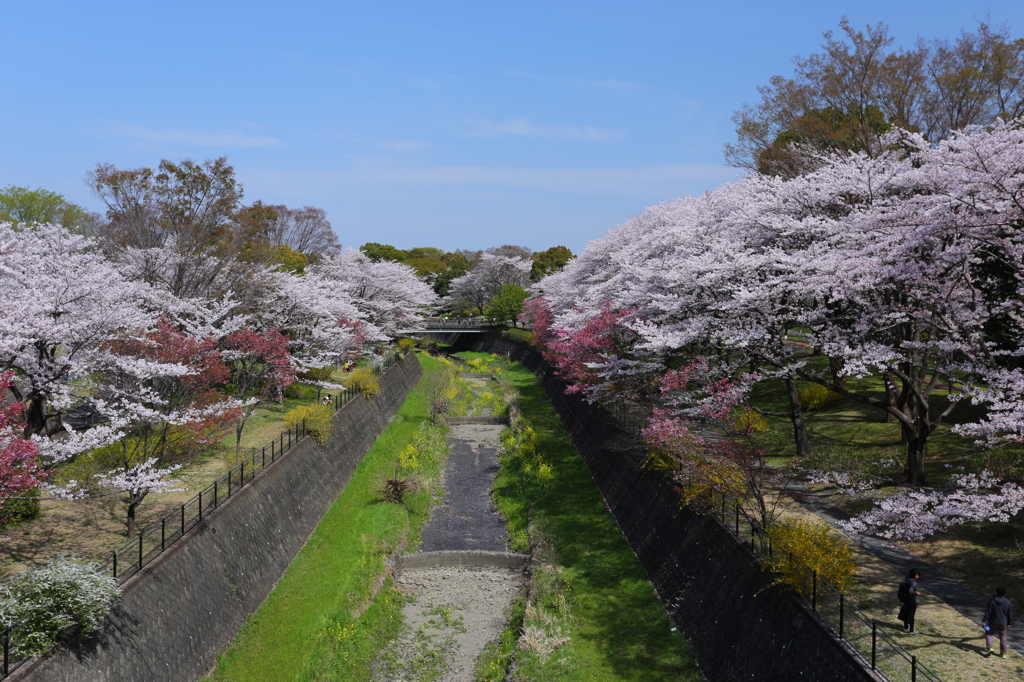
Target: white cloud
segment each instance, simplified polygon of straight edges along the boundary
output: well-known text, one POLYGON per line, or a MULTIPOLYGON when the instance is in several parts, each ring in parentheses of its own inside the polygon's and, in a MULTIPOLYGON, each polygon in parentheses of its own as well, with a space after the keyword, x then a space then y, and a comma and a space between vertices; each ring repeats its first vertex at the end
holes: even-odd
POLYGON ((491 137, 520 136, 556 139, 562 141, 578 140, 607 142, 616 141, 622 138, 622 134, 612 132, 592 126, 578 127, 556 126, 539 126, 532 124, 526 117, 519 117, 497 122, 481 119, 473 119, 469 122, 474 127, 465 134, 470 137, 491 137))
POLYGON ((272 136, 252 135, 236 130, 230 130, 214 133, 194 131, 171 130, 159 131, 132 124, 116 124, 111 131, 114 135, 143 141, 190 146, 213 147, 271 147, 281 145, 281 140, 272 136))

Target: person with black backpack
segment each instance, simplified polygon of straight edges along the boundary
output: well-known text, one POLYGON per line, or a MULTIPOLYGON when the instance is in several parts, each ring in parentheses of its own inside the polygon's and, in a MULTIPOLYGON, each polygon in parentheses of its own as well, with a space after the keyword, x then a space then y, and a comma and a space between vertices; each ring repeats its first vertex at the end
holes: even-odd
POLYGON ((1007 628, 1013 619, 1011 602, 1005 597, 1005 587, 996 587, 996 593, 988 602, 982 624, 985 630, 986 654, 992 655, 993 636, 999 636, 1001 658, 1006 658, 1007 650, 1007 628))
POLYGON ((915 568, 910 570, 898 589, 897 596, 902 603, 898 616, 899 619, 904 623, 903 630, 909 634, 915 634, 914 623, 918 602, 920 595, 917 582, 920 578, 920 572, 915 568))

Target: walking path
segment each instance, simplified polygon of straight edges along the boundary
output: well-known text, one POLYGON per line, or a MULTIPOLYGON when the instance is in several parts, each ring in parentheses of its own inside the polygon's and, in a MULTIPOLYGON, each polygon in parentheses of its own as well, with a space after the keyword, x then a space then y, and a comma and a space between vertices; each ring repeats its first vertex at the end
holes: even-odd
POLYGON ((392 660, 382 661, 377 679, 397 682, 426 679, 448 682, 473 682, 475 662, 488 642, 498 637, 505 625, 505 611, 523 585, 523 569, 503 566, 522 566, 526 557, 508 553, 504 518, 496 511, 489 492, 498 469, 497 448, 503 425, 485 424, 456 424, 451 427, 448 440, 450 452, 445 473, 443 501, 436 507, 428 524, 422 529, 419 552, 407 556, 395 585, 412 597, 402 611, 409 630, 392 648, 392 660))
MULTIPOLYGON (((904 549, 894 546, 888 541, 877 536, 850 533, 839 529, 866 550, 887 563, 902 577, 912 568, 917 568, 921 573, 920 585, 927 592, 935 596, 978 625, 979 639, 981 639, 981 622, 988 599, 992 595, 980 596, 952 577, 938 570, 904 549)), ((851 519, 848 514, 807 489, 803 484, 793 482, 784 490, 802 506, 838 529, 838 522, 851 519)), ((1008 629, 1008 642, 1011 648, 1019 653, 1024 653, 1024 628, 1018 623, 1008 629)), ((894 596, 898 580, 894 580, 893 591, 894 596)))

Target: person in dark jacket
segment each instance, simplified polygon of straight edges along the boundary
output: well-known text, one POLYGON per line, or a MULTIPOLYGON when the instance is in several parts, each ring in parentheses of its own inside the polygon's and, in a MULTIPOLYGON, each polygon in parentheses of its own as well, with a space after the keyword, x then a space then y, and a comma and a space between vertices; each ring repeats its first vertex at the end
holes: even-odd
POLYGON ((988 655, 993 653, 992 639, 995 634, 999 637, 1000 645, 1000 656, 1005 659, 1007 651, 1007 629, 1012 621, 1012 607, 1010 602, 1005 596, 1005 587, 996 587, 996 593, 988 602, 982 624, 985 628, 986 633, 985 638, 988 655))
POLYGON ((920 594, 917 583, 920 578, 920 572, 916 569, 911 569, 902 583, 907 584, 906 592, 907 597, 899 612, 898 617, 904 624, 903 629, 910 634, 915 633, 914 622, 920 594))

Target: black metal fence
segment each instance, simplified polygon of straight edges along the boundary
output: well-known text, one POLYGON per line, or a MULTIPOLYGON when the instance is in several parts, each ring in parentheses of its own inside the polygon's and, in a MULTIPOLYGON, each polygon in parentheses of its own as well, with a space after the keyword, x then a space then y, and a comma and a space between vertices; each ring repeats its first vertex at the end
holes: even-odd
MULTIPOLYGON (((797 591, 810 601, 811 609, 818 614, 839 638, 847 643, 851 651, 860 658, 864 665, 892 682, 941 682, 941 678, 902 646, 888 633, 889 627, 872 618, 850 603, 848 595, 830 583, 792 554, 786 558, 797 570, 798 581, 803 589, 797 591)), ((762 562, 773 559, 774 551, 768 535, 761 525, 743 515, 741 500, 731 500, 723 496, 721 503, 713 505, 714 515, 739 542, 748 546, 762 562)))
MULTIPOLYGON (((850 603, 848 596, 804 565, 804 589, 810 610, 820 616, 821 621, 864 667, 873 671, 878 677, 895 682, 941 682, 940 677, 922 663, 889 634, 891 627, 872 618, 850 603)), ((761 563, 773 557, 773 550, 764 531, 743 514, 739 500, 723 499, 713 506, 711 517, 717 519, 741 545, 746 545, 761 563)), ((659 486, 644 478, 655 486, 630 495, 629 507, 635 512, 626 519, 617 513, 616 518, 623 528, 637 526, 643 536, 658 534, 647 525, 654 514, 650 506, 657 506, 659 499, 668 493, 663 483, 659 486)), ((630 448, 630 452, 617 452, 611 457, 593 456, 587 460, 596 479, 601 478, 613 493, 622 477, 620 468, 640 466, 643 456, 630 454, 637 448, 630 448)), ((649 416, 642 406, 626 402, 602 405, 600 411, 635 443, 649 416)), ((551 382, 555 402, 572 418, 582 418, 572 401, 563 395, 564 385, 545 371, 549 369, 534 348, 521 345, 516 357, 551 382)), ((589 441, 596 435, 584 428, 573 435, 576 440, 589 441)), ((514 342, 520 341, 514 334, 501 333, 501 338, 514 342)), ((706 428, 696 423, 696 428, 704 437, 712 437, 706 428)))
MULTIPOLYGON (((99 570, 109 574, 121 585, 154 560, 164 551, 217 509, 219 505, 237 493, 308 434, 304 423, 287 429, 268 444, 245 455, 231 469, 173 512, 138 532, 137 537, 111 553, 105 561, 99 564, 99 570)), ((24 656, 13 661, 12 646, 21 622, 3 630, 0 635, 3 645, 3 663, 1 680, 27 660, 24 656)), ((376 374, 383 375, 405 358, 401 350, 375 359, 371 366, 376 374)), ((335 412, 359 394, 357 390, 346 388, 331 397, 335 412)))

